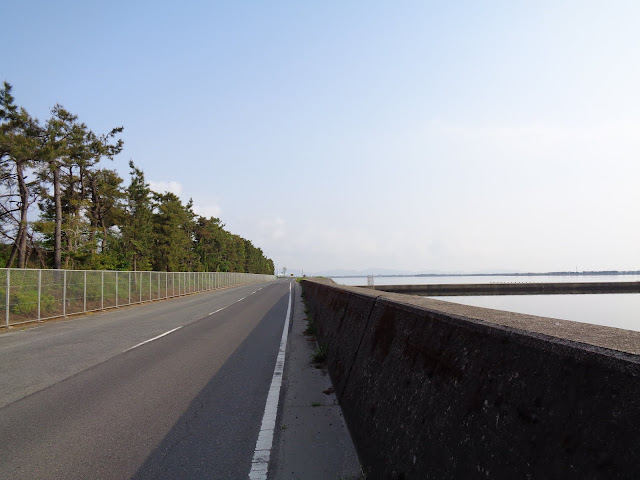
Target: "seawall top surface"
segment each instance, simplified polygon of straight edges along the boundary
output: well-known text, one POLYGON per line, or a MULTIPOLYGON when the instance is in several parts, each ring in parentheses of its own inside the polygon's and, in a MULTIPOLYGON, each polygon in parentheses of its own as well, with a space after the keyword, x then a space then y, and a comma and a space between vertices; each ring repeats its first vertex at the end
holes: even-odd
POLYGON ((477 321, 516 330, 537 336, 542 335, 568 341, 634 355, 640 355, 640 332, 579 322, 530 315, 459 304, 441 300, 402 294, 385 292, 369 288, 339 285, 329 279, 308 278, 304 281, 317 282, 335 288, 350 291, 356 294, 383 299, 432 312, 460 318, 469 321, 477 321))

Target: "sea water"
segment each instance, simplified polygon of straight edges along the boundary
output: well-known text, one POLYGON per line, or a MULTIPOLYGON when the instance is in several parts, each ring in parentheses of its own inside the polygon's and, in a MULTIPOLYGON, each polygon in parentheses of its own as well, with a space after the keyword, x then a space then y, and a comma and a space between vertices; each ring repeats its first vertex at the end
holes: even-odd
MULTIPOLYGON (((480 296, 453 296, 429 297, 450 302, 540 316, 595 324, 630 330, 640 331, 640 294, 584 294, 562 295, 514 295, 480 296)), ((534 275, 530 276, 476 276, 398 277, 374 277, 374 284, 379 285, 396 285, 437 284, 508 283, 575 282, 640 281, 640 275, 534 275)), ((336 283, 347 285, 367 285, 367 277, 350 277, 348 278, 332 278, 336 283)))

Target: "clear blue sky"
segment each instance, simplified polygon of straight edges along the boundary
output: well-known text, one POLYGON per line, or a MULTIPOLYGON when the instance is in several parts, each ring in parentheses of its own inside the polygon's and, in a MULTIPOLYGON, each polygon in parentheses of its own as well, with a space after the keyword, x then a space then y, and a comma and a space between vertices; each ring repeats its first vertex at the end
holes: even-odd
POLYGON ((337 269, 387 268, 414 271, 536 271, 640 268, 640 1, 435 2, 423 1, 121 2, 21 1, 3 6, 4 47, 0 53, 0 78, 13 84, 16 101, 44 121, 51 106, 60 102, 98 133, 123 125, 125 149, 113 165, 128 182, 128 159, 138 164, 156 189, 168 188, 194 201, 198 213, 219 216, 231 231, 249 238, 280 266, 311 273, 337 269))

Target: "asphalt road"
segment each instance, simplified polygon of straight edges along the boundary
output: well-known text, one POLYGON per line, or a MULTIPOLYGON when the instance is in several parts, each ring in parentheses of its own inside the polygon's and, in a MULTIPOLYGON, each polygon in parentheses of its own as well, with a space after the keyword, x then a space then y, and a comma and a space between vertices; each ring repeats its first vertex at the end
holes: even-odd
POLYGON ((0 478, 51 479, 204 478, 247 479, 284 324, 289 294, 288 281, 218 291, 101 314, 0 336, 0 478), (166 336, 135 346, 170 331, 166 336))

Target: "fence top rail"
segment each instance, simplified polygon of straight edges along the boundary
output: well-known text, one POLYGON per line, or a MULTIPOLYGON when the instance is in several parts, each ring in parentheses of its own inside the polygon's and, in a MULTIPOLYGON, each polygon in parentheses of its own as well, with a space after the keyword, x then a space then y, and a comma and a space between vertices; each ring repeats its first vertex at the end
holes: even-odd
POLYGON ((157 273, 170 274, 187 273, 191 274, 196 273, 202 274, 217 273, 238 273, 244 275, 258 276, 271 277, 275 278, 275 274, 260 274, 240 272, 219 272, 197 271, 182 271, 178 272, 170 271, 157 271, 139 270, 135 271, 123 270, 91 270, 61 269, 48 269, 26 268, 0 268, 0 271, 5 271, 36 272, 40 271, 45 272, 83 272, 128 273, 157 273))

